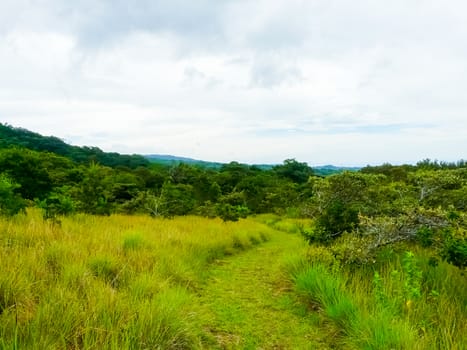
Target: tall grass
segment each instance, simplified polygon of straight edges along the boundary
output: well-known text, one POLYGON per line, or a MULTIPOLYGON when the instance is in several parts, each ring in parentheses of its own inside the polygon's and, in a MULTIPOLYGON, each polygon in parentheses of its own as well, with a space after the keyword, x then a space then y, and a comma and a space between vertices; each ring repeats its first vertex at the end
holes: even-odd
POLYGON ((205 278, 207 265, 224 256, 246 249, 267 239, 271 229, 260 223, 249 220, 232 223, 196 217, 176 218, 172 220, 122 216, 98 217, 82 215, 62 219, 60 225, 43 221, 39 212, 32 210, 26 215, 0 220, 0 349, 181 349, 200 348, 200 332, 192 308, 193 289, 205 278))
POLYGON ((426 251, 415 249, 415 253, 393 254, 392 258, 374 266, 358 267, 340 266, 338 270, 323 247, 311 247, 312 262, 297 258, 289 264, 289 271, 294 281, 296 290, 313 309, 317 310, 340 330, 340 341, 351 348, 362 349, 465 349, 467 342, 467 280, 460 270, 444 262, 433 263, 426 251))

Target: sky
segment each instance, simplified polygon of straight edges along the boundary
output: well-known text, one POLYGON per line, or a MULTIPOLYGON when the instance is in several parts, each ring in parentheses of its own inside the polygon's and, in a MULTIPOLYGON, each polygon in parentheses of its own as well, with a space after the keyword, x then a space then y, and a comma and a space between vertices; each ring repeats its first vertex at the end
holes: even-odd
POLYGON ((70 144, 96 146, 104 150, 133 154, 169 154, 219 162, 278 163, 291 158, 313 165, 331 164, 353 166, 412 163, 428 158, 447 161, 467 159, 467 2, 459 0, 191 0, 1 0, 0 5, 0 122, 61 138, 70 144))

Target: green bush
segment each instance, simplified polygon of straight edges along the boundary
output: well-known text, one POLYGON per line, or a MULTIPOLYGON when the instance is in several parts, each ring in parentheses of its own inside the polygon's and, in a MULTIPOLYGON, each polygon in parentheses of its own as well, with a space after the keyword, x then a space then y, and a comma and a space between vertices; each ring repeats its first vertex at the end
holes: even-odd
POLYGON ((249 212, 248 208, 246 206, 238 205, 224 204, 220 204, 216 207, 217 215, 224 221, 237 221, 241 218, 246 218, 249 212))
POLYGON ((26 204, 22 197, 15 192, 21 186, 12 180, 5 174, 0 174, 0 215, 8 216, 12 216, 20 212, 25 210, 26 204))
POLYGON ((38 206, 42 209, 44 219, 58 220, 58 216, 64 216, 69 215, 75 212, 75 204, 72 198, 66 193, 67 189, 63 189, 56 192, 52 192, 48 197, 41 201, 37 201, 38 206))
POLYGON ((441 254, 444 259, 448 262, 460 268, 467 268, 467 239, 463 237, 452 237, 447 239, 443 247, 441 254))

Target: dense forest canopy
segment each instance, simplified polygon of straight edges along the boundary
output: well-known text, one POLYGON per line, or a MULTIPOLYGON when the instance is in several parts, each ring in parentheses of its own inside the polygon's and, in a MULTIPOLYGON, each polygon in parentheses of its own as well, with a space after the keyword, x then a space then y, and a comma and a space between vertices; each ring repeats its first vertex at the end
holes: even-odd
POLYGON ((70 146, 56 137, 45 137, 27 130, 0 124, 0 212, 4 215, 13 215, 31 205, 42 207, 45 218, 55 219, 60 216, 78 212, 101 215, 116 213, 145 214, 168 217, 191 214, 235 220, 250 214, 273 213, 298 217, 315 218, 313 227, 303 227, 302 233, 310 243, 330 244, 351 238, 360 248, 340 253, 349 261, 366 261, 382 247, 404 241, 419 241, 426 245, 435 245, 442 255, 458 266, 466 267, 467 245, 466 240, 467 162, 448 163, 424 160, 414 165, 394 165, 368 166, 358 171, 346 171, 328 176, 318 176, 309 165, 289 158, 281 164, 267 168, 231 162, 215 168, 183 163, 168 165, 153 163, 138 155, 127 156, 114 153, 106 153, 97 148, 70 146))
POLYGON ((81 147, 69 145, 59 138, 51 136, 43 136, 37 133, 21 128, 17 128, 0 123, 0 148, 5 148, 14 146, 26 148, 37 151, 48 151, 68 158, 79 163, 88 163, 91 161, 97 162, 103 165, 112 167, 121 166, 125 166, 131 168, 135 168, 139 166, 147 166, 149 161, 140 155, 123 155, 116 153, 112 153, 104 152, 96 147, 81 147))

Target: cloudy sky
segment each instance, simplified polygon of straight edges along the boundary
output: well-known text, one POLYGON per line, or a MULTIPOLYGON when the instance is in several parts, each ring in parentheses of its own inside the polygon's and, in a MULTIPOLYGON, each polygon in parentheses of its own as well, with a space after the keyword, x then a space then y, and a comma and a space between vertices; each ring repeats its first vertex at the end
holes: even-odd
POLYGON ((109 152, 171 154, 215 161, 238 161, 250 163, 270 163, 292 158, 314 165, 324 164, 351 165, 412 163, 427 158, 450 161, 467 158, 467 2, 459 0, 192 0, 1 0, 0 8, 0 122, 59 137, 72 144, 97 146, 109 152))

